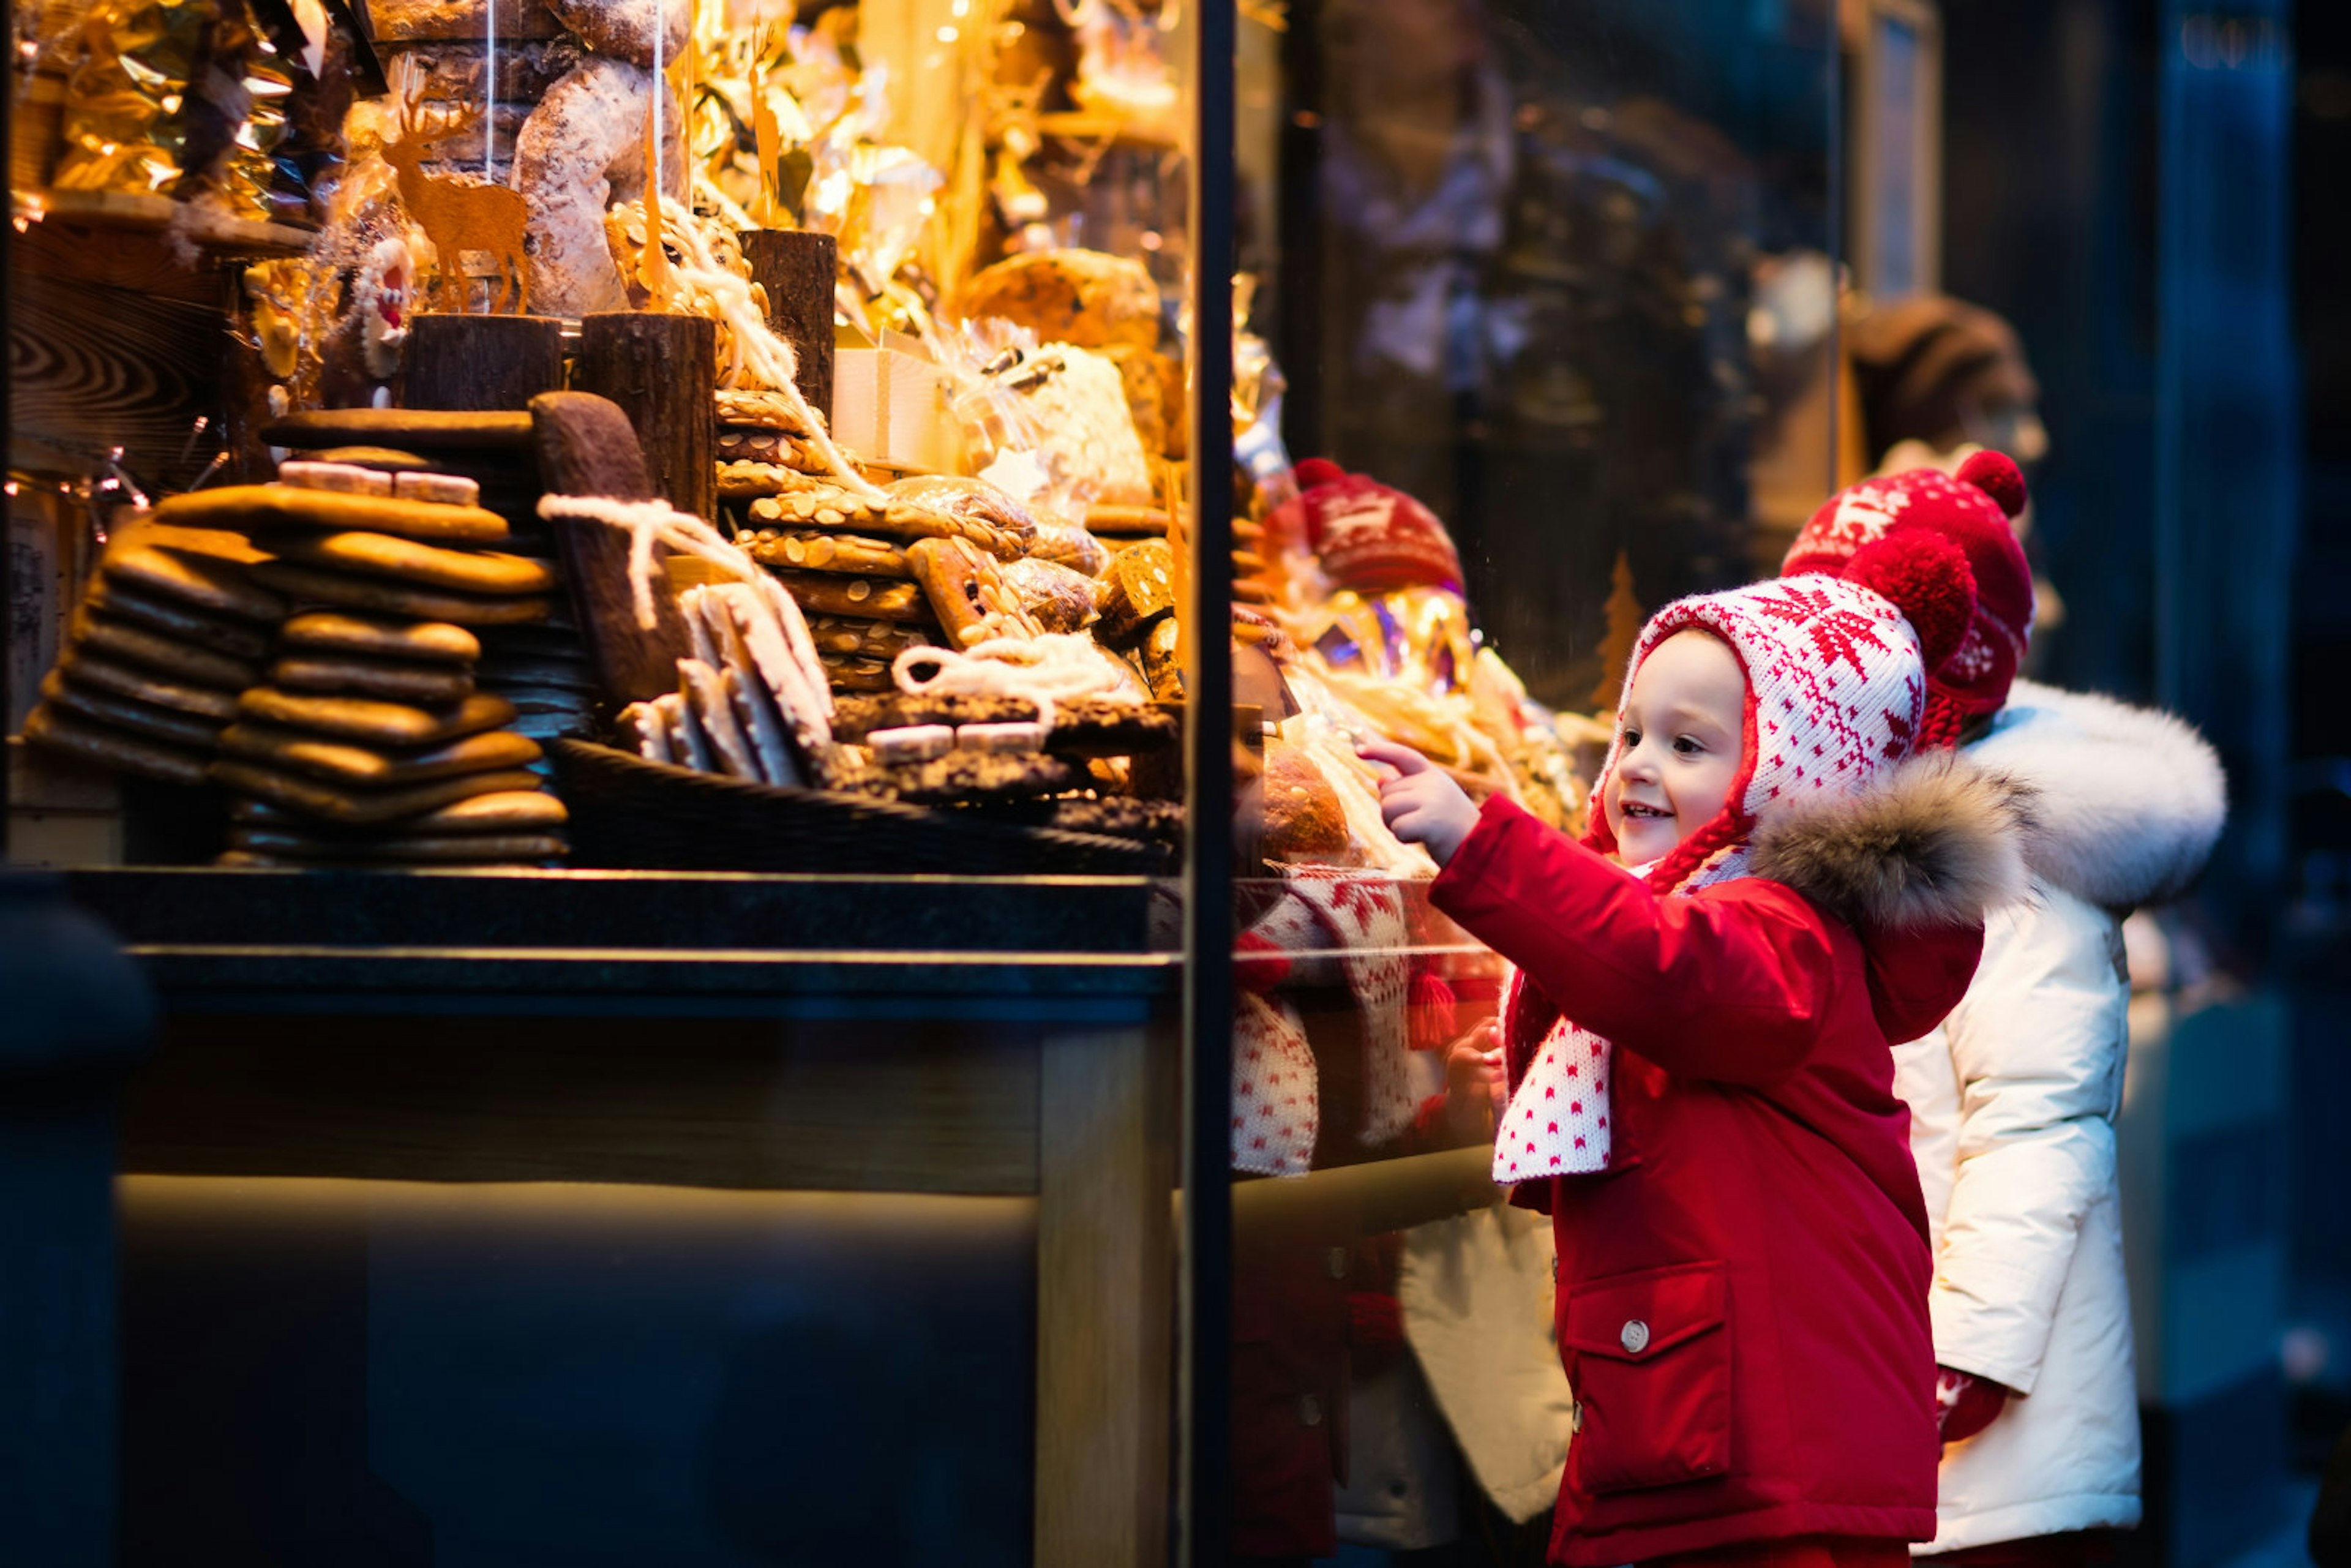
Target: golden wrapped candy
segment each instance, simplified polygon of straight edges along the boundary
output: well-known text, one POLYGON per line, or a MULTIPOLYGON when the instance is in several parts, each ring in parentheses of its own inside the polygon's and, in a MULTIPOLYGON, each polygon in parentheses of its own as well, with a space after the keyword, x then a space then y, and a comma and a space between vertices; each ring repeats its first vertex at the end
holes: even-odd
POLYGON ((83 23, 83 52, 68 80, 62 125, 63 148, 50 183, 57 191, 164 195, 185 201, 212 189, 233 217, 266 222, 300 214, 301 193, 283 192, 273 155, 286 137, 293 76, 237 2, 225 7, 215 0, 114 0, 93 8, 83 23))

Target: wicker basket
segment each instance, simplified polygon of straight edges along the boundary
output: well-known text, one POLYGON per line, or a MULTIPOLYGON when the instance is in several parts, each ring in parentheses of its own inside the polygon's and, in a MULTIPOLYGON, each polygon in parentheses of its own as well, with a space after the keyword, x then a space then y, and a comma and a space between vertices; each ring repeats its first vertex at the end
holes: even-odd
POLYGON ((810 873, 1016 875, 1029 874, 1152 875, 1171 870, 1172 852, 1158 843, 1031 827, 854 795, 757 784, 653 761, 612 747, 563 738, 551 747, 570 817, 571 865, 580 867, 810 873))

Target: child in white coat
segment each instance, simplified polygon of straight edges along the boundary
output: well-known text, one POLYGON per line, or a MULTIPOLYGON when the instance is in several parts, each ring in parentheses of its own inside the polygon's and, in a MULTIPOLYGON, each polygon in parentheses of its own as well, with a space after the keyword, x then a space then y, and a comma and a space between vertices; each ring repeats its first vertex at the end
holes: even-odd
POLYGON ((1896 1049, 1896 1092, 1907 1103, 1936 1259, 1930 1305, 1944 1436, 1936 1538, 1914 1552, 1972 1568, 2063 1568, 2103 1556, 2110 1531, 2139 1521, 2140 1458, 2129 1309, 2123 1264, 2115 1133, 2125 1065, 2128 987, 2119 920, 2132 906, 2178 893, 2209 855, 2225 812, 2224 783, 2211 749, 2185 726, 2162 715, 2016 680, 2033 607, 2031 574, 2010 525, 2025 502, 2023 478, 2005 456, 1983 452, 1950 477, 1926 468, 1858 485, 1829 500, 1801 533, 1783 570, 1833 570, 1855 549, 1892 532, 1929 528, 1961 546, 1975 573, 1979 612, 1968 638, 1930 676, 1927 734, 2034 790, 2037 831, 2028 850, 2034 895, 1988 916, 1983 958, 1967 996, 1938 1031, 1896 1049))

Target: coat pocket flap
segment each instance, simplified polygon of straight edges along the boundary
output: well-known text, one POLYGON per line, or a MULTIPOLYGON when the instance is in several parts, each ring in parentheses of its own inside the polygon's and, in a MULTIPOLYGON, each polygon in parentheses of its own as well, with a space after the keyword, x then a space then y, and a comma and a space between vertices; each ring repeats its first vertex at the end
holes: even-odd
POLYGON ((1571 1347, 1583 1353, 1622 1361, 1642 1361, 1724 1324, 1727 1313, 1727 1284, 1723 1264, 1703 1261, 1616 1276, 1573 1286, 1567 1305, 1563 1337, 1571 1347))

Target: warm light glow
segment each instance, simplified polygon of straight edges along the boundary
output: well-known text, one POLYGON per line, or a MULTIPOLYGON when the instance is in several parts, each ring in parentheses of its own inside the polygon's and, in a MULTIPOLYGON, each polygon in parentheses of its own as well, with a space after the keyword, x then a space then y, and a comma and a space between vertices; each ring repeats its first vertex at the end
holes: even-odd
POLYGON ((378 1218, 404 1225, 428 1220, 437 1231, 509 1230, 520 1226, 546 1234, 625 1231, 669 1237, 688 1245, 699 1235, 738 1231, 747 1223, 830 1231, 886 1242, 943 1229, 966 1234, 999 1229, 1009 1235, 1033 1226, 1036 1205, 1031 1197, 791 1190, 768 1191, 591 1182, 435 1182, 329 1177, 124 1176, 116 1178, 119 1203, 150 1220, 238 1212, 258 1228, 277 1223, 309 1224, 334 1215, 378 1218))

